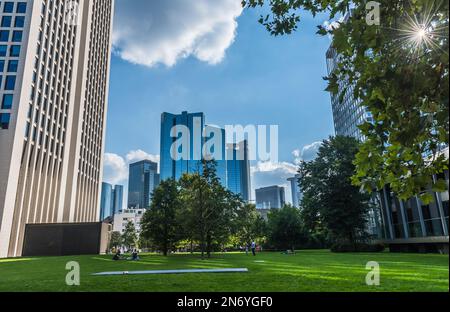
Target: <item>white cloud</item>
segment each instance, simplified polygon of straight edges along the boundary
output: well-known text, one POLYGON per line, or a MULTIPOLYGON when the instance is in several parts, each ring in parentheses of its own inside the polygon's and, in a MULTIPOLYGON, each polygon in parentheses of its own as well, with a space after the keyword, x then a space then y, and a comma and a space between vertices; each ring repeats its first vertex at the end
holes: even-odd
POLYGON ((256 165, 251 167, 252 189, 252 199, 256 199, 255 198, 254 190, 259 188, 268 186, 277 185, 285 187, 286 196, 286 200, 291 203, 291 194, 289 185, 287 179, 293 176, 297 173, 297 167, 295 164, 287 162, 280 162, 276 163, 272 162, 258 162, 256 165))
POLYGON ((128 153, 125 157, 116 154, 110 153, 105 153, 103 166, 104 170, 103 175, 103 181, 112 184, 120 184, 127 185, 129 170, 129 164, 143 160, 150 160, 159 164, 159 155, 155 155, 149 154, 141 150, 133 150, 128 153))
POLYGON ((175 65, 178 60, 192 55, 202 61, 212 64, 221 63, 226 51, 233 42, 235 37, 237 25, 236 19, 242 14, 241 0, 150 0, 116 0, 116 11, 113 36, 114 51, 124 59, 133 63, 144 65, 151 67, 161 63, 169 67, 175 65))
POLYGON ((302 160, 305 161, 309 161, 314 160, 317 156, 317 154, 323 142, 319 141, 321 142, 315 142, 311 144, 304 146, 301 150, 297 149, 292 152, 292 154, 294 158, 294 162, 295 164, 299 164, 302 160))

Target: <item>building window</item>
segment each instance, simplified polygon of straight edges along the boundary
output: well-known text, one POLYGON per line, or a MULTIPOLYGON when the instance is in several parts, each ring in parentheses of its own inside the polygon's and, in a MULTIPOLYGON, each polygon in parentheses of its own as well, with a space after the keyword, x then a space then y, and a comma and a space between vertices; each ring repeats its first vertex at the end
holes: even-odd
POLYGON ((8 42, 9 40, 9 32, 10 34, 9 30, 1 30, 0 33, 0 42, 8 42))
POLYGON ((12 45, 10 49, 10 56, 13 57, 19 57, 20 55, 21 46, 19 45, 12 45))
POLYGON ((10 118, 10 114, 8 113, 0 113, 0 129, 8 129, 9 127, 10 118))
POLYGON ((12 108, 13 100, 13 95, 11 94, 5 94, 3 95, 2 104, 2 109, 10 109, 12 108))
POLYGON ((14 7, 14 3, 12 2, 5 2, 4 7, 3 13, 4 12, 5 13, 13 13, 14 7))
POLYGON ((17 76, 6 76, 5 85, 4 89, 7 90, 11 91, 15 89, 16 77, 17 76))
MULTIPOLYGON (((8 72, 17 72, 18 66, 18 60, 10 60, 8 64, 8 72)), ((0 63, 0 67, 1 69, 1 65, 0 63)))
POLYGON ((7 46, 5 45, 0 45, 0 56, 6 56, 7 54, 7 46))
POLYGON ((18 2, 17 6, 16 13, 22 14, 26 13, 27 3, 25 2, 18 2))
POLYGON ((21 31, 13 31, 12 41, 15 42, 21 42, 22 40, 23 32, 21 31))
POLYGON ((1 23, 1 27, 11 27, 12 17, 10 16, 3 16, 1 23))
POLYGON ((19 28, 20 28, 24 27, 25 21, 25 17, 23 16, 17 16, 15 19, 14 27, 19 28))

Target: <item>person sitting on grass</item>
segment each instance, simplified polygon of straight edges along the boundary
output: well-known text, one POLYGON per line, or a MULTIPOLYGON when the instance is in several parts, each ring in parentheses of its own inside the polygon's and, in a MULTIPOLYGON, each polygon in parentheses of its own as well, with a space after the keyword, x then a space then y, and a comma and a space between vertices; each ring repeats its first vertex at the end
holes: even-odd
POLYGON ((121 260, 122 259, 120 251, 120 249, 117 249, 117 251, 114 256, 113 259, 115 261, 121 260))
POLYGON ((135 261, 139 261, 139 258, 137 249, 134 249, 132 253, 132 259, 130 260, 135 261))

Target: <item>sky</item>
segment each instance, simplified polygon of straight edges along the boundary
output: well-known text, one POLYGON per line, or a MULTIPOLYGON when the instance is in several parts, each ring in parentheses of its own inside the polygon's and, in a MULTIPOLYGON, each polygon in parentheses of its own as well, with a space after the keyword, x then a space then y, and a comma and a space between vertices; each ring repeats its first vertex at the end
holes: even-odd
POLYGON ((221 126, 239 124, 244 125, 279 125, 279 162, 252 162, 252 189, 272 185, 286 185, 287 200, 291 201, 287 178, 295 175, 297 168, 296 163, 301 159, 310 160, 314 158, 321 141, 334 133, 330 97, 325 90, 326 63, 325 54, 331 38, 316 35, 317 25, 326 22, 324 17, 314 18, 307 13, 303 14, 299 30, 292 35, 273 37, 258 22, 259 15, 267 9, 242 10, 239 0, 134 0, 131 6, 129 0, 116 0, 111 68, 104 165, 104 182, 125 185, 126 194, 129 163, 145 159, 159 162, 160 122, 162 112, 179 113, 183 111, 204 112, 207 123, 221 126))

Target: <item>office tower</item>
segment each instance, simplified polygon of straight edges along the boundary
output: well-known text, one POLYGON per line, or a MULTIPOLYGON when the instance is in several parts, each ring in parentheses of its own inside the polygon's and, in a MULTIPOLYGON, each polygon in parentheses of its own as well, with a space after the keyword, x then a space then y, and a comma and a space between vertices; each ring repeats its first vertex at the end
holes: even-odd
POLYGON ((227 186, 230 191, 236 194, 240 194, 243 200, 250 201, 251 184, 250 179, 250 163, 248 155, 248 142, 249 141, 245 140, 239 143, 233 143, 227 144, 227 186))
POLYGON ((153 190, 159 185, 159 175, 157 172, 158 164, 149 160, 144 160, 136 163, 130 164, 129 169, 128 204, 128 208, 149 208, 151 204, 153 190))
POLYGON ((0 102, 0 244, 0 257, 21 256, 25 225, 31 223, 86 222, 99 220, 99 211, 103 153, 110 64, 113 0, 79 1, 26 0, 20 1, 0 1, 0 18, 2 22, 0 33, 0 102))
POLYGON ((116 214, 123 210, 123 186, 121 185, 115 185, 113 192, 113 196, 112 211, 113 214, 116 214))
POLYGON ((178 180, 185 173, 199 172, 201 168, 202 150, 205 141, 202 134, 205 124, 205 118, 203 113, 189 113, 185 111, 178 115, 167 113, 163 113, 161 117, 161 136, 160 153, 161 161, 160 168, 161 180, 173 179, 178 180), (178 150, 171 154, 171 147, 176 140, 181 137, 181 131, 188 131, 187 135, 189 136, 189 147, 182 146, 185 150, 178 150), (178 137, 172 137, 172 130, 176 130, 178 137))
POLYGON ((109 217, 113 215, 113 211, 112 210, 114 197, 113 192, 113 188, 111 184, 103 182, 102 185, 101 195, 100 208, 100 221, 102 221, 109 217))
MULTIPOLYGON (((433 196, 434 200, 431 204, 425 204, 417 196, 407 200, 400 200, 387 186, 374 195, 372 200, 373 208, 369 210, 368 232, 374 236, 385 241, 389 246, 391 250, 404 251, 448 251, 449 203, 449 197, 448 192, 437 193, 430 189, 427 191, 433 196)), ((372 117, 365 107, 361 106, 360 100, 353 97, 353 90, 351 86, 344 95, 341 102, 339 98, 348 82, 344 80, 339 82, 338 95, 332 95, 332 108, 336 135, 351 136, 364 142, 365 138, 361 133, 357 126, 365 121, 372 122, 372 117)), ((332 44, 326 54, 328 71, 330 75, 337 66, 340 58, 332 44)), ((448 169, 438 177, 449 183, 448 169)), ((440 151, 448 159, 448 147, 440 151)), ((434 179, 439 178, 434 175, 434 179)))
POLYGON ((268 186, 270 187, 265 187, 255 190, 256 200, 256 205, 258 209, 265 209, 282 208, 285 204, 285 191, 284 187, 276 186, 268 186))
POLYGON ((300 205, 303 195, 300 188, 299 183, 300 175, 295 175, 295 177, 292 177, 287 180, 290 182, 292 198, 292 203, 294 207, 300 207, 300 205))
POLYGON ((103 182, 102 185, 101 197, 100 208, 100 221, 104 221, 105 219, 114 215, 118 213, 122 210, 123 200, 123 186, 119 185, 112 186, 111 184, 103 182))
MULTIPOLYGON (((354 86, 348 87, 348 83, 345 81, 339 81, 339 87, 338 94, 331 94, 331 99, 333 116, 335 131, 336 135, 353 137, 359 140, 365 140, 358 126, 367 121, 371 122, 372 118, 370 112, 368 112, 366 108, 360 105, 360 100, 353 97, 354 86), (341 102, 340 97, 344 91, 345 93, 341 102)), ((339 56, 333 46, 331 45, 326 54, 328 74, 330 74, 337 68, 339 61, 339 56)))
POLYGON ((206 142, 212 142, 216 136, 219 136, 220 140, 218 140, 219 144, 220 145, 212 144, 211 149, 206 151, 211 158, 215 159, 216 163, 216 172, 217 176, 220 180, 221 183, 226 189, 227 185, 227 169, 226 150, 226 146, 225 142, 226 138, 225 133, 225 129, 216 126, 206 125, 205 130, 206 142))

